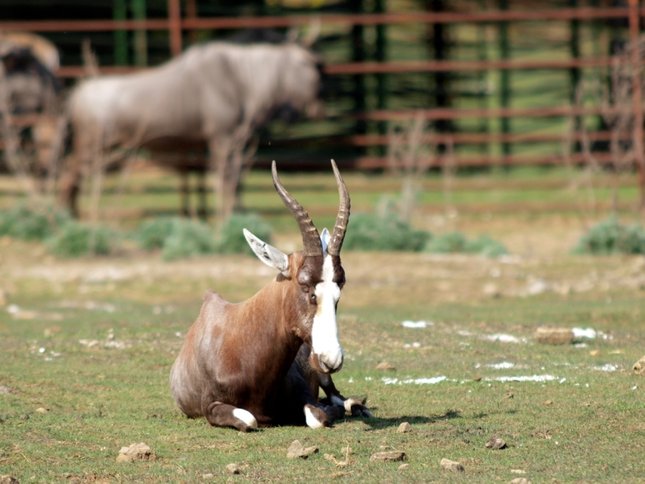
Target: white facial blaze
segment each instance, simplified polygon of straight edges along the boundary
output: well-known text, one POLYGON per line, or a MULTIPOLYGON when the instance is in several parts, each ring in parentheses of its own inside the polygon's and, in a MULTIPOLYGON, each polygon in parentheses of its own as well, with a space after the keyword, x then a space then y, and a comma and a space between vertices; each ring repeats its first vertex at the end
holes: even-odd
POLYGON ((333 282, 334 270, 332 256, 326 255, 324 261, 322 275, 322 281, 315 286, 318 309, 313 321, 312 334, 312 351, 328 369, 334 370, 339 368, 343 360, 343 353, 339 342, 336 318, 336 306, 340 296, 340 289, 337 283, 333 282))

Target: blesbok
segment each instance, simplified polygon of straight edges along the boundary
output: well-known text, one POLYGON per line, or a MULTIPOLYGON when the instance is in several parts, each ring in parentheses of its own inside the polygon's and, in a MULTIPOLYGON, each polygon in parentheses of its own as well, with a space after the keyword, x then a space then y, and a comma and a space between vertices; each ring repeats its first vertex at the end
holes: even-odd
POLYGON ((356 415, 370 416, 364 401, 343 397, 334 386, 331 375, 343 365, 343 353, 338 338, 336 311, 345 276, 340 257, 340 253, 350 213, 350 196, 333 159, 332 165, 340 197, 340 204, 332 235, 325 228, 320 235, 305 209, 288 193, 279 180, 274 161, 272 165, 273 183, 279 195, 298 222, 304 249, 288 255, 261 240, 245 229, 244 234, 251 248, 261 261, 279 271, 276 278, 245 302, 234 304, 211 292, 206 295, 199 316, 188 331, 182 348, 171 370, 170 383, 172 394, 180 409, 189 417, 204 416, 212 426, 232 427, 245 431, 272 424, 305 424, 313 428, 329 425, 346 411, 356 415), (319 388, 323 389, 327 398, 319 401, 319 388))
POLYGON ((134 149, 143 148, 151 152, 151 161, 178 170, 201 169, 215 174, 216 207, 219 221, 225 219, 233 211, 244 160, 248 158, 250 142, 259 127, 286 110, 315 117, 322 112, 320 59, 308 47, 292 42, 281 44, 260 43, 243 45, 225 42, 209 42, 192 46, 179 56, 160 66, 129 74, 96 77, 81 82, 71 93, 67 108, 73 139, 74 153, 65 169, 61 182, 61 198, 73 213, 78 213, 77 196, 83 176, 95 174, 110 164, 119 167, 127 157, 122 155, 134 149), (102 156, 104 152, 115 149, 117 156, 102 156))

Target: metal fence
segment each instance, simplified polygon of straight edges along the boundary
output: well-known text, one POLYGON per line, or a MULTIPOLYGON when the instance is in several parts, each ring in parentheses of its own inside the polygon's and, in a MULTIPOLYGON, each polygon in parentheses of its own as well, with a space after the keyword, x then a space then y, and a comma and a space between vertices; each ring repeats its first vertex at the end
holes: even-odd
MULTIPOLYGON (((599 99, 576 99, 581 85, 590 78, 607 82, 618 51, 614 46, 637 42, 645 9, 635 0, 621 7, 604 7, 601 2, 569 2, 570 8, 556 8, 557 2, 514 2, 510 1, 430 2, 437 11, 393 12, 381 1, 371 3, 374 13, 366 13, 361 0, 348 2, 351 12, 312 11, 306 14, 227 17, 199 15, 198 1, 167 0, 165 11, 151 19, 139 10, 137 18, 116 15, 111 19, 30 20, 26 18, 0 20, 0 29, 32 31, 77 45, 80 38, 111 34, 115 51, 126 45, 135 52, 124 66, 117 52, 100 65, 100 73, 130 72, 154 57, 148 55, 156 45, 157 57, 178 55, 189 43, 240 29, 305 27, 318 20, 322 27, 320 47, 326 62, 326 72, 338 87, 327 120, 291 128, 286 137, 272 134, 271 153, 261 148, 258 154, 258 164, 279 153, 284 164, 310 169, 332 155, 347 168, 374 169, 386 168, 394 133, 402 133, 415 121, 424 123, 424 135, 417 141, 429 147, 420 151, 430 165, 478 166, 547 165, 589 162, 589 153, 582 148, 582 141, 592 142, 596 161, 611 162, 613 156, 607 146, 615 134, 603 119, 609 110, 599 99), (460 7, 455 11, 446 11, 453 2, 460 7)), ((621 136, 636 146, 633 162, 642 169, 642 117, 640 57, 634 56, 633 63, 634 82, 631 91, 634 122, 633 132, 621 136)), ((78 56, 70 55, 57 74, 71 81, 85 73, 78 56)))

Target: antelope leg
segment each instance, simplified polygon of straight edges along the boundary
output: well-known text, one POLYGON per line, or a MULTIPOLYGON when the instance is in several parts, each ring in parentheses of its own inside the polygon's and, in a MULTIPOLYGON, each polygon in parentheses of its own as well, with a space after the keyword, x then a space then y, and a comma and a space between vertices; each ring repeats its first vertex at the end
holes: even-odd
POLYGON ((208 407, 205 415, 207 420, 212 426, 223 427, 232 427, 244 432, 246 432, 257 429, 258 424, 256 418, 249 412, 243 409, 235 407, 232 405, 219 402, 212 402, 208 407))

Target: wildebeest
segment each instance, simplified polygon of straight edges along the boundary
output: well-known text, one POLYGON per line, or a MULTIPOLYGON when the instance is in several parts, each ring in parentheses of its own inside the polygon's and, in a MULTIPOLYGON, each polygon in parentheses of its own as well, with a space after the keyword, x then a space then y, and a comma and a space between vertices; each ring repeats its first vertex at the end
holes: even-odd
POLYGON ((2 136, 4 143, 5 159, 12 171, 24 174, 41 174, 48 171, 56 156, 56 145, 62 136, 59 130, 59 103, 61 84, 55 72, 59 65, 58 49, 49 41, 38 35, 26 32, 14 32, 0 31, 0 117, 2 121, 2 136))
POLYGON ((340 253, 350 214, 350 196, 333 160, 332 162, 341 201, 332 235, 326 229, 320 234, 306 211, 285 189, 278 178, 274 161, 272 167, 273 182, 278 193, 299 224, 304 250, 287 255, 245 230, 246 240, 260 260, 278 271, 277 277, 247 301, 237 304, 229 303, 215 293, 207 293, 198 317, 187 333, 183 346, 171 370, 170 383, 172 394, 180 409, 189 417, 204 416, 212 426, 233 427, 246 432, 260 425, 285 424, 306 424, 314 428, 329 425, 346 411, 365 416, 370 415, 363 401, 343 397, 335 387, 330 375, 342 367, 343 353, 338 339, 336 309, 345 280, 340 253), (325 391, 327 400, 318 401, 319 387, 325 391))
POLYGON ((72 93, 68 105, 68 114, 73 132, 74 160, 67 168, 61 183, 63 198, 73 213, 78 212, 76 199, 82 176, 92 165, 91 160, 100 157, 105 149, 147 147, 152 153, 152 159, 181 171, 186 159, 183 153, 204 147, 208 149, 208 168, 215 173, 218 220, 223 220, 232 212, 248 141, 257 128, 281 110, 287 108, 310 116, 318 114, 321 109, 319 94, 321 79, 319 58, 307 47, 296 43, 239 45, 226 42, 211 42, 192 47, 176 58, 158 67, 132 74, 99 77, 82 82, 72 93))
POLYGON ((55 74, 59 62, 57 48, 47 40, 37 35, 25 32, 0 32, 0 57, 2 61, 4 73, 2 83, 5 98, 10 112, 14 114, 21 114, 41 112, 51 110, 61 86, 55 74))

